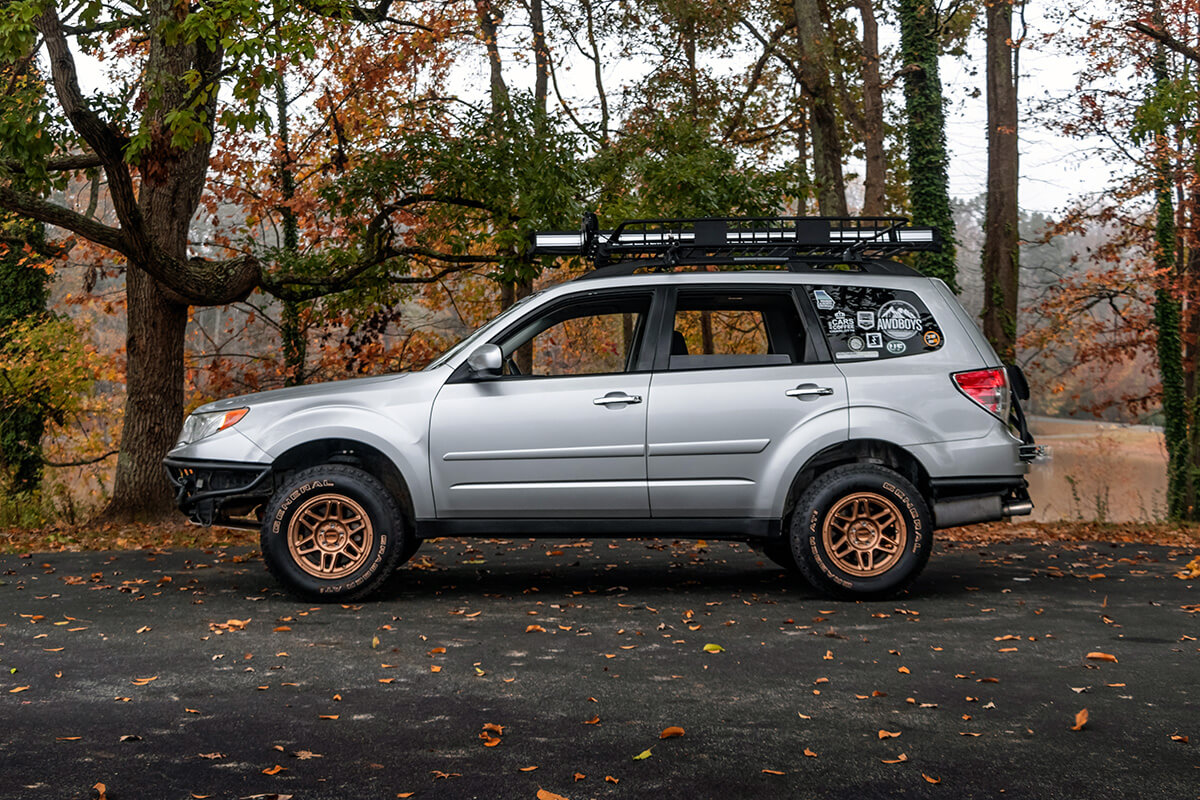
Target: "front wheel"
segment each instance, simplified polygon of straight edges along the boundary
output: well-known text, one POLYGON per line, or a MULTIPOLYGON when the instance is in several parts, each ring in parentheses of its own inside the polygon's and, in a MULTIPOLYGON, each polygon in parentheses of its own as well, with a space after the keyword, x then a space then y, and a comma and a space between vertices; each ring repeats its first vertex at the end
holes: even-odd
POLYGON ((403 516, 394 498, 378 480, 363 470, 347 465, 329 464, 300 471, 278 489, 266 509, 261 534, 261 547, 268 570, 293 594, 305 600, 330 602, 362 598, 378 588, 393 571, 406 549, 411 554, 413 534, 405 529, 403 516))
POLYGON ((834 468, 819 478, 803 493, 792 516, 791 547, 799 570, 814 587, 828 595, 845 599, 878 599, 897 594, 909 586, 927 563, 932 547, 932 520, 927 504, 913 485, 895 471, 877 465, 851 464, 834 468))

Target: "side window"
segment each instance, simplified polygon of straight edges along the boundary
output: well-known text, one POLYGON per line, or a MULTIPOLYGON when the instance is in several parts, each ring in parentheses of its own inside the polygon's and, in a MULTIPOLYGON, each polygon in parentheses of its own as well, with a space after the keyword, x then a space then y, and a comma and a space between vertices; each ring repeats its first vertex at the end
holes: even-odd
POLYGON ((504 375, 544 377, 590 375, 627 372, 633 368, 651 302, 649 292, 631 295, 591 297, 559 305, 527 322, 498 342, 505 360, 504 375))
POLYGON ((670 370, 785 365, 804 361, 804 329, 791 292, 773 292, 695 291, 681 290, 678 295, 671 336, 669 366, 670 370))
POLYGON ((942 331, 924 303, 911 291, 859 286, 831 286, 809 286, 809 292, 834 359, 840 361, 899 357, 935 351, 942 346, 944 339, 942 331))

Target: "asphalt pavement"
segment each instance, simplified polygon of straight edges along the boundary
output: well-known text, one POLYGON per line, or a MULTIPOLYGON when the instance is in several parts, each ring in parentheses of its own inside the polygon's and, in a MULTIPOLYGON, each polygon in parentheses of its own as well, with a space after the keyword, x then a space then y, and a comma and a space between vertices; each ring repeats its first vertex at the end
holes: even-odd
POLYGON ((540 790, 568 798, 1200 798, 1200 584, 1173 576, 1196 552, 1143 545, 1074 544, 940 545, 912 592, 889 602, 845 603, 822 598, 742 544, 646 540, 443 540, 426 544, 376 598, 358 604, 318 606, 288 598, 247 550, 63 553, 0 557, 0 798, 72 798, 111 798, 536 798, 540 790))

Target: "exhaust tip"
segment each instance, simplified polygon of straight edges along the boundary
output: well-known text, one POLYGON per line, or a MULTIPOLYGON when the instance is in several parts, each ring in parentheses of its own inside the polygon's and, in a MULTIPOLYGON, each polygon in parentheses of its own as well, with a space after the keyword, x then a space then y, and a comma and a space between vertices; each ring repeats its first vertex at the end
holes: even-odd
POLYGON ((1020 516, 1024 516, 1032 514, 1034 507, 1033 503, 1028 500, 1005 504, 1002 508, 1002 513, 1005 517, 1020 516))

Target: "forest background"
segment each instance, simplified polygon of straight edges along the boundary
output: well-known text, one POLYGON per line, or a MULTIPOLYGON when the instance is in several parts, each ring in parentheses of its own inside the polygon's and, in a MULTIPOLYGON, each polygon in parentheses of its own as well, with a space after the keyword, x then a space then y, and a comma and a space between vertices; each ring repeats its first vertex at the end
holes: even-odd
POLYGON ((587 209, 609 224, 626 218, 719 215, 898 215, 941 228, 951 245, 941 254, 913 258, 912 265, 951 284, 1001 354, 1025 368, 1035 414, 1160 424, 1168 479, 1158 516, 1193 521, 1200 512, 1200 437, 1196 379, 1200 115, 1194 74, 1200 67, 1200 3, 1121 0, 1040 7, 978 0, 804 0, 758 4, 716 0, 382 0, 378 3, 126 0, 0 1, 0 527, 156 518, 172 510, 160 463, 188 409, 215 398, 287 385, 420 368, 470 330, 530 291, 580 274, 582 263, 537 261, 524 252, 532 230, 574 230, 587 209), (1071 181, 1062 165, 1046 165, 1045 140, 1078 144, 1063 160, 1079 171, 1074 188, 1049 193, 1046 179, 1071 181), (978 196, 952 196, 950 178, 960 160, 985 180, 978 196), (1032 149, 1043 164, 1021 194, 1021 153, 1032 149), (959 118, 982 99, 987 119, 965 132, 959 118))

